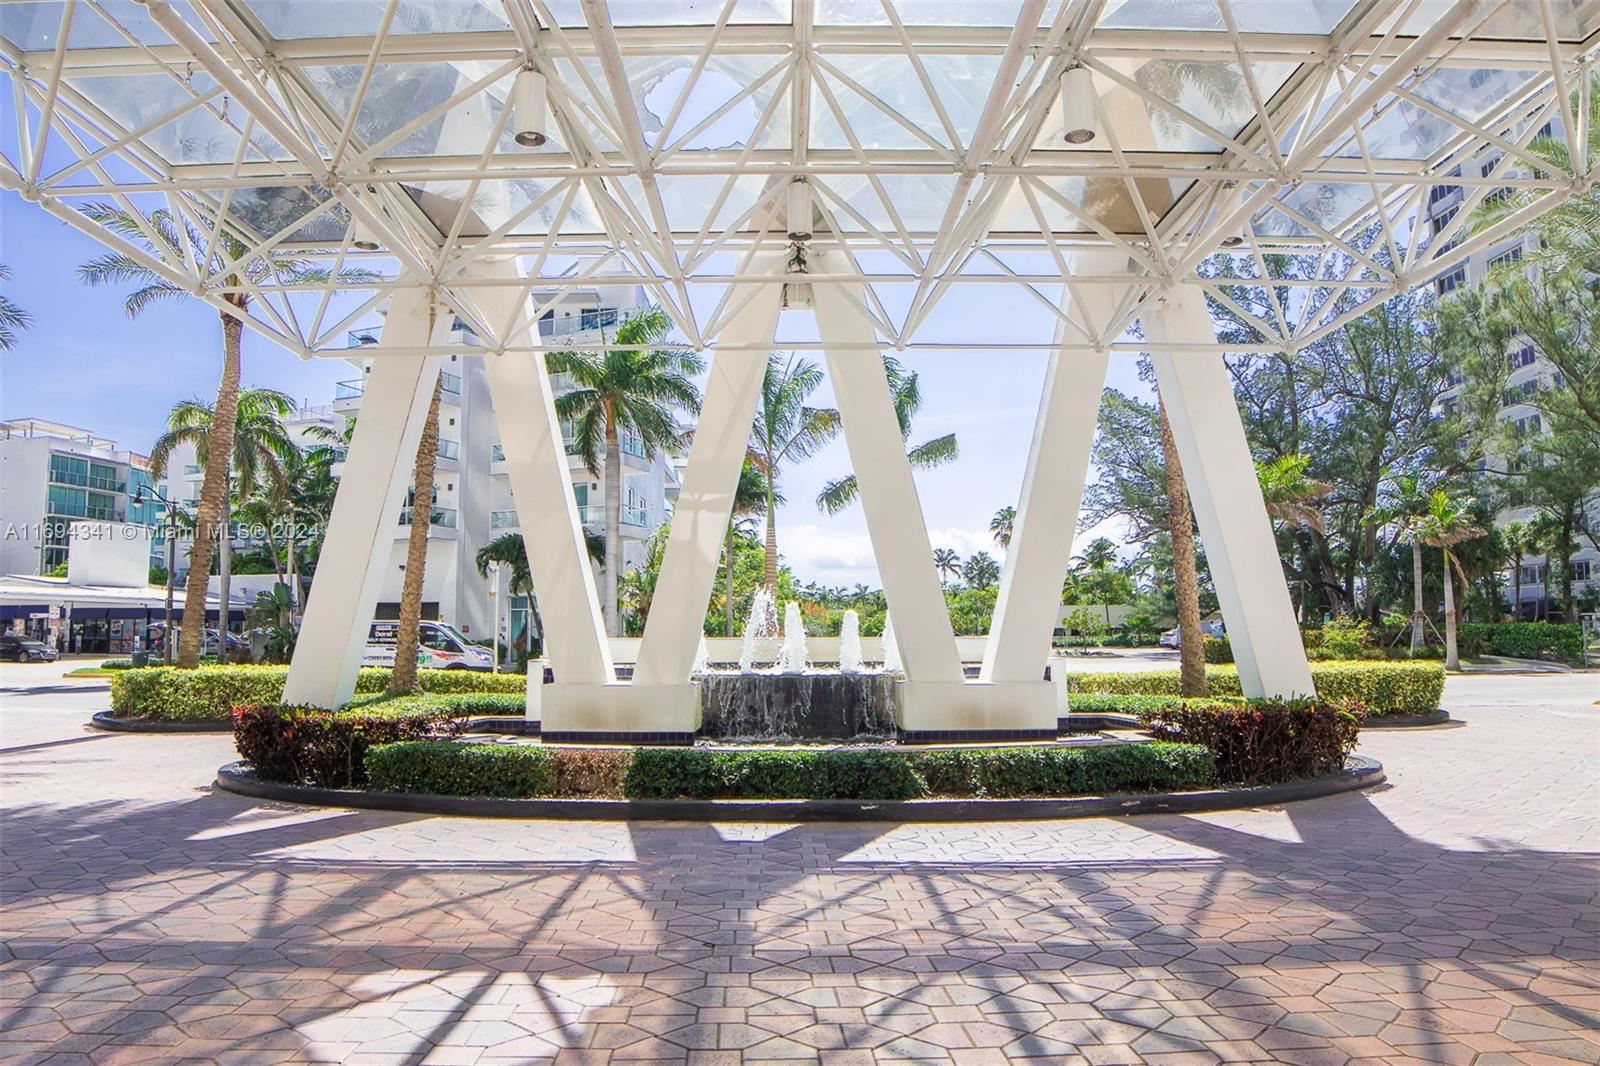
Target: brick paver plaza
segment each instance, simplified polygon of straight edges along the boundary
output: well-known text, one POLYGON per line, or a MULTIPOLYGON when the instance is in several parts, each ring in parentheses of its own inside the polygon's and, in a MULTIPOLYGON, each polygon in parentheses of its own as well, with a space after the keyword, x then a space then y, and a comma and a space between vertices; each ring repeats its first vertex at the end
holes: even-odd
POLYGON ((232 757, 229 738, 91 734, 82 725, 105 691, 68 682, 22 692, 15 672, 3 692, 3 950, 0 960, 0 1055, 5 1061, 570 1063, 1201 1062, 1600 1062, 1600 809, 1596 675, 1452 679, 1446 701, 1465 728, 1368 734, 1361 750, 1385 762, 1391 782, 1379 790, 1276 809, 1206 815, 982 825, 821 825, 530 823, 311 810, 252 802, 210 790, 215 767, 232 757))

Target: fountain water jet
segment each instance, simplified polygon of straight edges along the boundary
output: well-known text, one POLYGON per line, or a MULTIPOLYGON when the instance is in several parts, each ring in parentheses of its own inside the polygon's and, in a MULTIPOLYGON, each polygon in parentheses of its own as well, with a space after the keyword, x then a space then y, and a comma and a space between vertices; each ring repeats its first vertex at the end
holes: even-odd
POLYGON ((882 671, 887 674, 898 674, 903 672, 903 667, 893 629, 892 618, 886 614, 882 639, 883 643, 883 658, 882 671))
POLYGON ((776 672, 783 674, 804 674, 811 671, 801 610, 797 602, 791 601, 786 605, 783 629, 783 642, 776 665, 776 672))
POLYGON ((847 609, 844 613, 841 626, 839 660, 839 670, 841 674, 852 675, 863 673, 863 668, 858 613, 853 609, 847 609))
POLYGON ((740 673, 747 674, 753 672, 758 661, 766 661, 762 651, 778 634, 777 616, 772 588, 761 586, 755 593, 745 628, 739 664, 740 673))

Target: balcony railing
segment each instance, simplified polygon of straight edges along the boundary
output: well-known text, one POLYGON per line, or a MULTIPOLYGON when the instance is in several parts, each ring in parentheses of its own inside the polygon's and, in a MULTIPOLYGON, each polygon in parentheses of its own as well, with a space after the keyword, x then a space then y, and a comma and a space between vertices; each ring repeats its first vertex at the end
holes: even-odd
POLYGON ((459 460, 459 443, 453 440, 441 439, 438 442, 438 448, 437 453, 439 458, 454 460, 459 460))
POLYGON ((349 330, 347 334, 347 348, 355 348, 378 345, 380 338, 379 330, 349 330))
POLYGON ((461 394, 462 379, 459 375, 441 371, 440 376, 441 390, 445 393, 457 395, 461 394))
POLYGON ((626 320, 631 316, 614 309, 607 309, 558 318, 540 319, 539 330, 542 337, 558 336, 602 328, 611 328, 626 320))
POLYGON ((516 510, 499 510, 491 512, 490 519, 491 529, 509 529, 518 527, 520 523, 516 510))
POLYGON ((623 507, 621 519, 624 524, 639 526, 647 526, 649 521, 647 508, 623 507))
POLYGON ((336 383, 333 398, 335 402, 361 398, 364 392, 364 379, 354 379, 336 383))
POLYGON ((502 444, 496 443, 491 447, 491 462, 503 462, 505 459, 505 452, 502 444))
MULTIPOLYGON (((432 525, 448 528, 457 528, 457 511, 452 508, 442 508, 436 507, 432 509, 431 520, 432 525)), ((399 525, 411 525, 413 508, 408 507, 401 510, 399 525)))
POLYGON ((186 464, 183 472, 186 477, 196 476, 202 474, 202 468, 196 464, 186 464))
POLYGON ((641 438, 630 434, 624 434, 620 437, 619 444, 621 452, 646 460, 648 456, 644 443, 641 438))

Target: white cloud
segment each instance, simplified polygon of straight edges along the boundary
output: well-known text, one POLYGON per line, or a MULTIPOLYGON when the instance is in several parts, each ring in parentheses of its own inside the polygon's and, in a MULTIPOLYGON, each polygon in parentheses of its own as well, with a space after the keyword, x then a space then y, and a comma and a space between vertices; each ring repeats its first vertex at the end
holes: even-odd
MULTIPOLYGON (((827 585, 853 585, 859 582, 878 588, 881 582, 870 538, 864 530, 829 529, 813 523, 779 529, 779 549, 784 561, 801 582, 814 581, 827 585)), ((987 551, 998 558, 1000 554, 988 530, 951 527, 929 531, 933 548, 952 548, 964 557, 978 551, 987 551)))

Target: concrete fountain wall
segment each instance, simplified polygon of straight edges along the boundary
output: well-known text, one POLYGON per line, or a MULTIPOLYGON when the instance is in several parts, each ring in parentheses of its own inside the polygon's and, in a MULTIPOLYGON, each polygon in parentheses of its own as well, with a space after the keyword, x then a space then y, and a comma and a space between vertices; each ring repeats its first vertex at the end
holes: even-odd
POLYGON ((885 674, 842 674, 829 672, 800 674, 710 673, 701 678, 701 735, 713 739, 751 739, 844 740, 862 736, 892 737, 896 732, 895 695, 896 676, 885 674))

